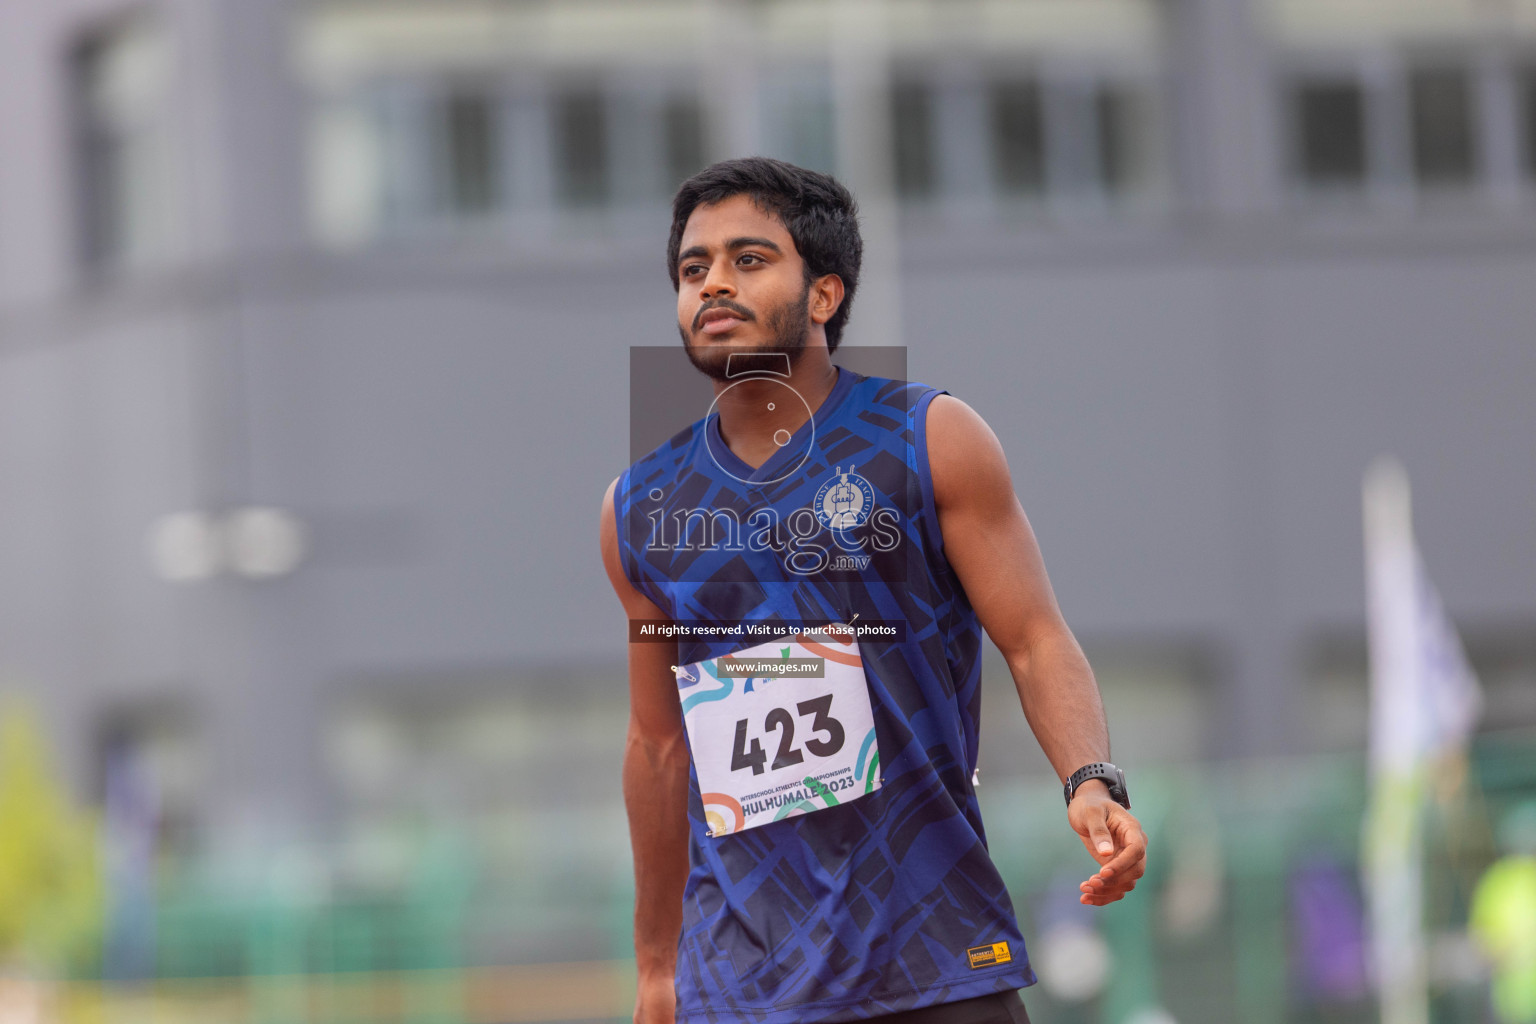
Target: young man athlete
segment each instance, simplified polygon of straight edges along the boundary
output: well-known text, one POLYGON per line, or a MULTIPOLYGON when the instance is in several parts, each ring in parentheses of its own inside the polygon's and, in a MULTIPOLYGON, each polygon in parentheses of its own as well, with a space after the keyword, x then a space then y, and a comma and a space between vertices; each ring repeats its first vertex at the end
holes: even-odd
POLYGON ((711 413, 634 464, 608 488, 600 516, 603 563, 630 621, 630 719, 622 774, 637 878, 635 936, 639 978, 634 1024, 680 1021, 797 1024, 878 1018, 897 1024, 1025 1024, 1017 990, 1034 982, 1008 895, 988 854, 975 791, 982 627, 1004 654, 1030 727, 1065 785, 1068 820, 1099 867, 1081 886, 1080 902, 1101 906, 1122 898, 1143 874, 1146 842, 1113 764, 1100 696, 1088 663, 1061 616, 997 437, 967 404, 927 386, 855 374, 832 363, 857 284, 862 247, 852 195, 832 178, 767 158, 716 163, 683 184, 676 196, 668 254, 684 351, 717 393, 711 413), (644 629, 678 639, 645 643, 644 629))

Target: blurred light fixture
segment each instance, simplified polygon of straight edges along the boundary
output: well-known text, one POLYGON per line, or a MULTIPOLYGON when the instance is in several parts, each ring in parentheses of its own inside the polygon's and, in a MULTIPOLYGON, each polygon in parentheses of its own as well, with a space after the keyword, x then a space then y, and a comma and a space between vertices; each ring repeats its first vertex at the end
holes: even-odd
POLYGON ((198 510, 171 513, 157 519, 150 528, 149 556, 156 575, 170 582, 193 582, 205 580, 226 569, 249 579, 268 579, 282 576, 294 570, 307 552, 306 533, 302 523, 290 513, 277 507, 242 507, 219 516, 198 510))
POLYGON ((209 514, 198 511, 184 511, 161 516, 151 527, 149 542, 150 560, 157 575, 166 580, 176 582, 191 582, 209 578, 221 569, 222 556, 218 525, 209 514))
POLYGON ((293 515, 279 508, 267 507, 248 507, 233 511, 226 516, 223 526, 224 545, 229 565, 238 574, 252 578, 271 578, 284 575, 295 569, 305 553, 305 538, 303 526, 293 515))

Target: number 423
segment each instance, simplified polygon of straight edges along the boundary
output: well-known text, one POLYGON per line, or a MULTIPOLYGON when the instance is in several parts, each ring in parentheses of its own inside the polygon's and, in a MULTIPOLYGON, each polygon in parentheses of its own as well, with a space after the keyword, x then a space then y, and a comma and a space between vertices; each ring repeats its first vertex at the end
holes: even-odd
MULTIPOLYGON (((845 741, 845 732, 841 723, 829 715, 833 695, 829 694, 797 703, 795 707, 800 716, 812 716, 810 730, 825 733, 825 738, 813 738, 805 741, 803 748, 818 757, 831 756, 841 749, 845 741)), ((786 708, 774 707, 765 716, 763 732, 779 730, 778 748, 771 767, 775 770, 801 763, 804 759, 803 753, 794 746, 795 719, 786 708)), ((733 772, 749 768, 755 776, 764 773, 767 756, 758 738, 747 739, 749 720, 741 719, 736 723, 731 768, 733 772)))

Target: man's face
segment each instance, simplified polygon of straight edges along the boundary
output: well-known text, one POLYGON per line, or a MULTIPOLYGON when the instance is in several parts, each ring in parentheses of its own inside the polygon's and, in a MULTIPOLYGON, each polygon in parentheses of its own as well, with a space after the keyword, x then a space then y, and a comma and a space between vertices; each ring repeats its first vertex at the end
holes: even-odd
POLYGON ((809 312, 810 285, 806 280, 804 264, 786 228, 776 217, 759 209, 747 195, 737 195, 715 204, 698 206, 688 218, 681 241, 679 259, 678 326, 687 354, 696 367, 715 380, 726 380, 727 362, 732 352, 786 352, 794 364, 804 349, 811 324, 809 312))

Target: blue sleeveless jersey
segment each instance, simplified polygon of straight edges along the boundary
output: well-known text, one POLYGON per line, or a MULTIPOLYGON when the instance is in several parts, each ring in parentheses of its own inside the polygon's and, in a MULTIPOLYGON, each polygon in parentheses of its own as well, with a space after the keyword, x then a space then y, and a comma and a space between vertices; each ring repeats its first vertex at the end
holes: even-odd
MULTIPOLYGON (((883 786, 858 799, 721 837, 709 835, 696 772, 690 772, 690 862, 676 972, 677 1020, 766 1024, 846 1021, 1024 987, 1035 982, 1007 892, 988 853, 972 776, 978 753, 981 628, 944 554, 927 458, 925 418, 936 389, 909 382, 867 377, 840 368, 838 381, 813 418, 757 470, 730 453, 712 413, 635 463, 621 477, 614 493, 621 558, 630 581, 676 622, 901 622, 906 627, 900 640, 860 639, 883 771, 883 786)), ((679 665, 732 653, 757 641, 680 641, 679 665)))

